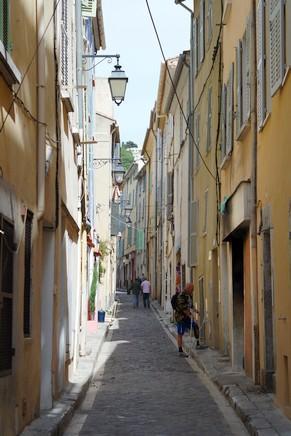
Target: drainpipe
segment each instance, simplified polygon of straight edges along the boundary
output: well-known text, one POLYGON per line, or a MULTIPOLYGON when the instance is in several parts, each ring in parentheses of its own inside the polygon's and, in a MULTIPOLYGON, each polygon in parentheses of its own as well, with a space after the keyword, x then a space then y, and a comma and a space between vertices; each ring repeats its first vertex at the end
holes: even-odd
POLYGON ((46 150, 46 136, 45 113, 46 115, 45 106, 45 38, 43 38, 44 30, 44 0, 37 0, 37 43, 38 47, 37 66, 37 118, 39 122, 37 126, 38 162, 37 185, 38 189, 37 210, 37 218, 41 219, 44 213, 45 205, 45 172, 46 150))
MULTIPOLYGON (((189 163, 188 178, 188 234, 190 236, 191 228, 191 208, 193 188, 193 155, 192 150, 194 146, 193 141, 193 136, 194 102, 194 38, 193 29, 194 11, 193 11, 181 2, 183 0, 175 0, 175 3, 181 6, 190 13, 190 60, 189 77, 188 92, 189 104, 189 108, 188 130, 193 134, 189 134, 189 150, 188 159, 189 163)), ((190 261, 191 246, 190 245, 190 237, 188 238, 188 245, 187 249, 188 253, 188 267, 191 268, 190 261)))
POLYGON ((260 379, 259 369, 260 371, 259 341, 258 308, 258 288, 257 265, 257 109, 256 104, 257 100, 256 89, 256 63, 257 59, 256 52, 256 1, 252 0, 251 23, 251 55, 250 72, 251 94, 251 133, 252 137, 251 144, 252 165, 251 172, 251 212, 250 233, 251 255, 251 288, 252 308, 253 330, 253 377, 256 384, 258 384, 260 379))

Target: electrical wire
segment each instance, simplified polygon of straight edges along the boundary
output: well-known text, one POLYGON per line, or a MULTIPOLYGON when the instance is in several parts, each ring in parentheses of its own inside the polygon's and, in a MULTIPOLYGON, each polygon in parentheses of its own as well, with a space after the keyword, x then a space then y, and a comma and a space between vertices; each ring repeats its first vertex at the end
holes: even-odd
POLYGON ((46 33, 54 17, 58 6, 61 0, 57 0, 54 7, 53 12, 44 30, 43 34, 40 39, 35 50, 31 59, 25 71, 21 80, 18 88, 16 92, 14 93, 12 101, 9 107, 5 117, 0 128, 0 134, 1 134, 3 130, 9 115, 13 107, 14 102, 17 97, 18 99, 18 95, 25 79, 30 69, 37 54, 38 54, 39 48, 46 33))
POLYGON ((210 175, 215 181, 216 183, 216 175, 214 175, 208 166, 204 159, 194 138, 193 133, 189 127, 189 117, 187 118, 185 114, 180 100, 178 96, 176 88, 169 70, 168 64, 165 56, 164 52, 158 32, 152 14, 148 1, 149 0, 145 0, 150 17, 153 26, 157 39, 165 64, 170 81, 172 86, 180 109, 183 117, 185 121, 192 140, 194 145, 195 146, 200 157, 205 167, 210 175))

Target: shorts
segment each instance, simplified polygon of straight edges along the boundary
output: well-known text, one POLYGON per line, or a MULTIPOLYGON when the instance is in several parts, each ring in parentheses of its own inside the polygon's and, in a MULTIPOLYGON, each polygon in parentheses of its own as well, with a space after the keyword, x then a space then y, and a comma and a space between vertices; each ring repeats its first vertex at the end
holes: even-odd
POLYGON ((199 328, 197 323, 193 320, 192 319, 192 322, 190 318, 186 318, 188 319, 178 322, 177 323, 177 334, 183 336, 185 332, 191 329, 191 325, 192 323, 192 328, 194 332, 194 335, 197 339, 197 335, 199 338, 199 328))

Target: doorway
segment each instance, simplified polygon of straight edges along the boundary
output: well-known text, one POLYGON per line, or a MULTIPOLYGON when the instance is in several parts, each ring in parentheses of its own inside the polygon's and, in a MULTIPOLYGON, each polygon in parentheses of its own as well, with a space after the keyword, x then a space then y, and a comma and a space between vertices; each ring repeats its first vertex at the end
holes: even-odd
POLYGON ((232 241, 232 272, 233 294, 233 366, 240 370, 244 369, 244 240, 241 238, 234 238, 232 241))
POLYGON ((264 304, 264 317, 265 339, 265 372, 264 383, 266 387, 270 392, 274 392, 274 374, 275 370, 274 365, 274 344, 273 321, 273 303, 272 280, 271 253, 271 242, 270 229, 263 232, 263 264, 264 304))

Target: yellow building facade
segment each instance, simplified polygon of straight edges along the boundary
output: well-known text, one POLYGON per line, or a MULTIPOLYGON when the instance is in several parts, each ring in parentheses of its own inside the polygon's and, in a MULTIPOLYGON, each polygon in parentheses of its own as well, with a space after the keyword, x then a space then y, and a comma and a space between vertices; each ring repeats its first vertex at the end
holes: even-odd
POLYGON ((194 284, 194 303, 200 312, 201 340, 217 347, 222 346, 220 339, 222 328, 222 314, 221 301, 218 290, 219 284, 218 270, 219 240, 219 217, 216 204, 219 200, 219 137, 218 132, 219 128, 220 90, 222 55, 221 40, 222 42, 221 7, 220 2, 208 1, 194 1, 193 36, 193 73, 194 91, 192 122, 192 153, 191 160, 192 164, 190 219, 190 255, 191 277, 194 284))
POLYGON ((291 370, 290 361, 291 357, 290 320, 291 307, 290 290, 290 279, 291 252, 290 245, 291 217, 290 194, 291 180, 289 168, 290 160, 290 134, 289 130, 291 87, 290 67, 291 63, 291 3, 278 1, 266 2, 258 1, 256 5, 257 21, 257 113, 258 117, 257 172, 258 261, 258 275, 260 330, 260 369, 260 382, 275 392, 277 404, 281 407, 288 417, 291 418, 291 370))

